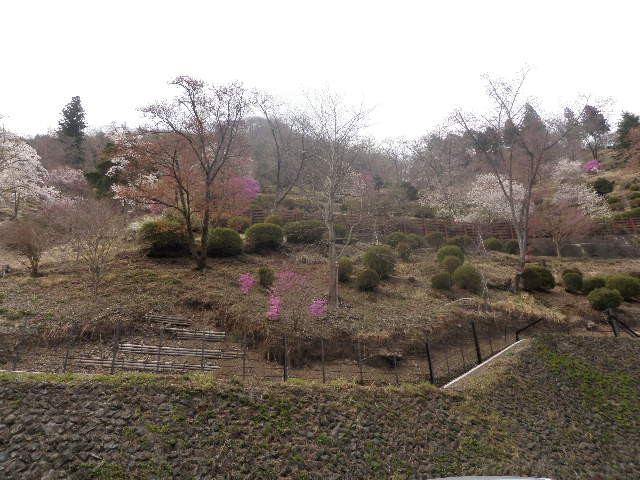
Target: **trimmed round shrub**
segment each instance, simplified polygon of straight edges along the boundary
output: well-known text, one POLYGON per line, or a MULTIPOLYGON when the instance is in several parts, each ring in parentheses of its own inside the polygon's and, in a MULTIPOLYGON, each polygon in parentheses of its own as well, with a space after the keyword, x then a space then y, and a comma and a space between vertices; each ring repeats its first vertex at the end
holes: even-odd
POLYGON ((435 248, 438 248, 444 245, 445 241, 444 236, 441 232, 435 231, 434 232, 430 232, 426 234, 425 238, 428 246, 435 248))
POLYGON ((610 308, 616 308, 623 302, 623 297, 618 290, 607 288, 596 288, 587 295, 587 298, 593 309, 601 311, 610 308))
POLYGON ((363 258, 365 266, 377 273, 381 279, 386 279, 392 274, 395 268, 395 257, 391 248, 381 245, 376 245, 368 248, 363 258))
POLYGON ((406 234, 402 232, 394 232, 389 234, 384 237, 384 243, 391 246, 391 247, 396 248, 399 243, 403 242, 408 244, 408 239, 406 234))
POLYGON ((539 286, 537 290, 547 291, 553 289, 555 286, 555 279, 550 269, 539 265, 532 265, 525 268, 525 272, 530 271, 534 272, 539 278, 539 286))
POLYGON ((479 292, 482 287, 482 277, 476 268, 469 264, 463 264, 454 271, 453 276, 453 280, 454 284, 466 290, 474 292, 479 292))
POLYGON ((492 237, 492 238, 485 239, 484 244, 487 249, 491 251, 502 251, 503 249, 503 243, 501 240, 492 237))
POLYGON ((316 243, 320 241, 325 231, 325 227, 323 222, 316 220, 305 220, 303 221, 290 222, 285 225, 284 230, 286 234, 287 242, 294 243, 316 243))
POLYGON ((473 244, 473 240, 470 236, 466 235, 462 235, 458 236, 454 236, 450 237, 446 240, 446 245, 455 245, 459 246, 463 250, 468 247, 469 247, 473 244))
POLYGON ((614 219, 619 219, 633 217, 640 217, 640 207, 636 207, 634 208, 628 209, 621 213, 614 216, 614 219))
POLYGON ((361 272, 360 272, 357 278, 357 286, 360 291, 374 291, 377 287, 380 282, 380 277, 377 272, 371 269, 367 269, 361 272))
MULTIPOLYGON (((451 275, 446 272, 441 272, 436 274, 431 277, 431 285, 434 289, 443 290, 450 290, 452 282, 451 275)), ((451 258, 456 258, 455 256, 451 258)))
POLYGON ((139 230, 138 239, 145 247, 147 256, 152 257, 179 257, 187 254, 189 250, 188 245, 188 237, 184 226, 178 222, 162 219, 156 220, 149 220, 143 223, 139 230))
POLYGON ((459 258, 463 263, 464 259, 464 254, 462 248, 456 245, 448 245, 442 247, 438 250, 436 255, 439 262, 442 262, 446 257, 451 256, 455 256, 459 258))
POLYGON ((232 229, 238 232, 243 233, 250 227, 251 223, 250 218, 243 216, 237 216, 229 218, 227 222, 227 226, 232 229))
POLYGON ((614 182, 610 181, 603 177, 599 177, 593 182, 593 186, 597 193, 601 195, 604 195, 613 191, 614 187, 614 182))
POLYGON ((562 276, 563 278, 565 274, 570 273, 574 273, 578 275, 582 278, 583 276, 583 274, 581 270, 580 269, 571 267, 572 268, 567 268, 562 271, 562 276))
POLYGON ((251 226, 246 233, 246 240, 247 244, 251 249, 258 250, 278 249, 283 244, 283 230, 279 225, 268 223, 258 223, 251 226))
POLYGON ((601 277, 593 277, 591 278, 583 279, 583 294, 587 294, 596 289, 605 287, 606 283, 605 279, 601 277))
POLYGON ((518 241, 514 239, 509 239, 511 240, 506 240, 503 245, 503 251, 506 253, 515 255, 519 254, 519 246, 518 241))
POLYGON ((630 200, 632 200, 640 198, 640 193, 639 191, 635 191, 629 194, 628 194, 627 198, 630 200))
POLYGON ((338 280, 341 282, 348 282, 353 272, 353 264, 350 258, 343 256, 338 259, 338 280))
POLYGON ((627 274, 619 273, 607 277, 606 282, 606 288, 618 290, 625 300, 629 300, 640 295, 640 280, 627 274))
POLYGON ((242 251, 243 243, 239 233, 235 230, 230 228, 214 228, 209 234, 207 249, 208 256, 219 257, 227 257, 239 255, 242 251))
POLYGON ((407 235, 407 242, 413 250, 424 247, 425 243, 425 238, 419 235, 414 233, 411 233, 407 235))
POLYGON ((520 275, 520 279, 523 289, 530 292, 542 290, 541 285, 541 280, 536 271, 526 268, 520 275))
POLYGON ((266 217, 264 223, 269 223, 277 225, 282 227, 285 225, 285 221, 283 217, 281 215, 277 214, 273 214, 266 217))
POLYGON ((409 244, 405 242, 402 242, 398 244, 396 248, 399 258, 403 260, 404 261, 408 261, 410 260, 411 252, 411 248, 409 244))
POLYGON ((273 284, 274 280, 274 272, 270 267, 266 266, 261 266, 258 270, 258 279, 259 285, 266 289, 270 289, 273 284))
POLYGON ((578 294, 576 293, 581 293, 583 286, 583 281, 582 276, 576 273, 570 272, 566 272, 562 277, 563 283, 567 292, 573 293, 578 294))
POLYGON ((461 266, 463 262, 462 261, 459 257, 451 255, 444 258, 441 263, 447 272, 452 273, 460 266, 461 266))

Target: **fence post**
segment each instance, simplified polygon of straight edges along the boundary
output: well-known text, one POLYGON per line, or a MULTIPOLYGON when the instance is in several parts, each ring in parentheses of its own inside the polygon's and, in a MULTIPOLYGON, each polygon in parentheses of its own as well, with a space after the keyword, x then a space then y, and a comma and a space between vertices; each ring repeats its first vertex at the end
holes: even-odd
POLYGON ((326 376, 325 355, 325 349, 324 338, 321 338, 321 345, 320 343, 321 349, 321 358, 322 378, 322 384, 326 383, 326 376))
MULTIPOLYGON (((429 345, 428 340, 426 343, 425 341, 426 352, 427 362, 429 370, 429 380, 431 384, 434 384, 434 379, 432 363, 429 345)), ((448 359, 447 361, 447 368, 448 366, 448 359)))
POLYGON ((364 384, 363 368, 362 361, 362 344, 360 340, 358 340, 358 348, 357 357, 358 365, 360 380, 360 384, 364 384))
POLYGON ((113 349, 112 360, 110 369, 110 373, 113 374, 115 368, 116 358, 119 348, 119 330, 117 326, 114 338, 114 344, 113 349))
POLYGON ((205 348, 205 343, 204 338, 201 343, 201 371, 204 372, 205 360, 204 352, 205 348))
POLYGON ((285 382, 288 381, 288 338, 286 334, 284 334, 283 337, 283 346, 284 350, 283 359, 283 379, 285 382))
POLYGON ((399 385, 399 379, 398 372, 397 368, 398 368, 397 360, 397 356, 395 352, 393 354, 394 373, 395 375, 396 385, 399 385))
POLYGON ((66 373, 68 363, 70 346, 68 344, 67 347, 64 358, 63 365, 63 373, 66 373))
POLYGON ((477 358, 477 362, 478 364, 482 363, 482 359, 481 354, 480 347, 478 339, 476 330, 475 323, 474 321, 470 321, 471 324, 474 341, 477 358))

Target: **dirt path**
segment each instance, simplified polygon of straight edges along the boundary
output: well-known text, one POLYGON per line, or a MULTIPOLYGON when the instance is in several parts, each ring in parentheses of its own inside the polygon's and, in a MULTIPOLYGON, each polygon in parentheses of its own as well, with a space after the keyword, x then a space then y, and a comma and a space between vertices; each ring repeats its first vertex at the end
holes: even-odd
POLYGON ((502 352, 493 357, 458 379, 451 382, 445 386, 446 390, 461 392, 472 388, 480 384, 491 380, 498 376, 508 368, 516 359, 519 353, 527 349, 530 344, 530 339, 524 339, 519 342, 509 347, 502 352))

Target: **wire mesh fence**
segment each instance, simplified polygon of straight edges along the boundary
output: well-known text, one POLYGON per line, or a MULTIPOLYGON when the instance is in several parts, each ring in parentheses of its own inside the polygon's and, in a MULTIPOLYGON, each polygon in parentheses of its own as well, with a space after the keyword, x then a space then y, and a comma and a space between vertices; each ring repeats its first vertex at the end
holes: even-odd
POLYGON ((103 343, 72 340, 53 349, 54 353, 45 358, 37 348, 31 348, 21 339, 0 343, 0 369, 10 370, 87 373, 114 373, 124 371, 140 371, 154 373, 175 373, 198 372, 244 381, 255 379, 285 381, 297 379, 321 382, 345 381, 363 384, 394 384, 425 381, 441 385, 512 344, 516 339, 516 330, 489 323, 470 322, 457 325, 453 333, 445 338, 424 337, 398 338, 380 340, 374 339, 306 337, 283 335, 258 342, 242 337, 232 337, 219 332, 188 331, 186 337, 184 329, 159 329, 157 334, 125 338, 117 328, 110 340, 103 343))

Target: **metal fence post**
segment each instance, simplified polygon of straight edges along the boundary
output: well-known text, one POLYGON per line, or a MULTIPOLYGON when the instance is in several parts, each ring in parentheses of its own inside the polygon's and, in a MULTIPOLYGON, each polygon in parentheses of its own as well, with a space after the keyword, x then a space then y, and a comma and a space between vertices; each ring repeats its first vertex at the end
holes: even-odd
POLYGON ((477 357, 477 362, 478 364, 482 363, 482 359, 479 342, 478 339, 475 324, 475 322, 471 321, 472 332, 474 340, 476 353, 477 357))
POLYGON ((324 338, 320 338, 321 354, 321 358, 322 378, 322 384, 326 383, 326 375, 325 354, 325 349, 324 338))
POLYGON ((358 344, 357 358, 360 380, 359 384, 364 384, 363 368, 362 361, 362 344, 360 340, 358 340, 357 346, 358 344))
MULTIPOLYGON (((432 363, 429 345, 428 341, 425 343, 427 362, 429 370, 429 380, 431 384, 434 384, 434 377, 432 363)), ((448 367, 448 359, 447 361, 447 369, 448 367)))
POLYGON ((284 334, 283 337, 283 346, 284 350, 283 359, 283 379, 285 382, 288 381, 288 338, 286 334, 284 334))

